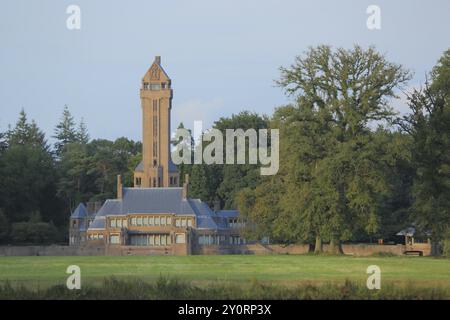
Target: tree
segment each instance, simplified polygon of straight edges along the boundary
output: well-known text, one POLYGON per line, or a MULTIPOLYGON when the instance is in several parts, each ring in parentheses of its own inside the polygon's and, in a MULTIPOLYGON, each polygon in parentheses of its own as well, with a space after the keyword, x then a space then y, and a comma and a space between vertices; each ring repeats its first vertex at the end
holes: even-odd
MULTIPOLYGON (((61 155, 66 144, 71 143, 77 141, 77 132, 75 128, 75 122, 73 117, 71 114, 67 105, 64 106, 64 107, 62 116, 60 122, 56 125, 54 134, 53 138, 57 139, 57 142, 55 144, 55 150, 58 157, 61 155)), ((79 133, 86 136, 79 138, 85 139, 87 136, 87 131, 79 133)))
POLYGON ((85 123, 83 118, 82 118, 79 124, 76 134, 76 140, 82 144, 87 144, 89 141, 89 135, 86 124, 85 123))
POLYGON ((311 242, 314 238, 320 252, 322 239, 329 240, 332 252, 342 252, 340 241, 351 239, 359 229, 374 235, 379 228, 381 207, 389 189, 383 173, 386 163, 380 160, 388 151, 374 142, 371 124, 391 121, 395 113, 389 105, 389 99, 395 97, 394 89, 401 88, 411 75, 399 65, 389 62, 372 48, 365 50, 357 46, 350 50, 341 49, 333 50, 327 45, 309 49, 303 56, 297 56, 294 64, 288 68, 281 68, 281 78, 276 82, 296 101, 291 105, 277 110, 270 125, 280 128, 280 177, 271 177, 281 181, 283 194, 279 199, 279 218, 274 224, 288 232, 290 240, 311 242))
POLYGON ((15 127, 7 132, 7 149, 3 151, 0 160, 0 192, 1 206, 10 223, 28 220, 31 211, 40 211, 44 219, 57 222, 61 222, 61 217, 59 209, 60 204, 58 200, 55 196, 55 189, 56 179, 52 156, 46 142, 44 133, 39 129, 34 121, 28 122, 26 114, 23 110, 20 112, 19 119, 15 127))
POLYGON ((427 81, 424 89, 416 89, 408 98, 411 114, 404 117, 400 123, 405 130, 411 134, 414 142, 412 150, 413 162, 416 171, 413 188, 413 209, 417 224, 425 232, 430 234, 432 248, 431 255, 441 255, 440 243, 448 232, 450 225, 450 50, 447 50, 431 72, 431 84, 427 81))

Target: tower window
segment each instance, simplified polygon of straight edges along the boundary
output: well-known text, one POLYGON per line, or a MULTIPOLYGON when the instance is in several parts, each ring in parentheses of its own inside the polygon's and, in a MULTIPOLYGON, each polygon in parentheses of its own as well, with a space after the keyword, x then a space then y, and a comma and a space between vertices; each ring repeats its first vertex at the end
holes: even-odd
POLYGON ((155 91, 161 90, 161 84, 157 83, 151 83, 150 86, 150 90, 155 91))

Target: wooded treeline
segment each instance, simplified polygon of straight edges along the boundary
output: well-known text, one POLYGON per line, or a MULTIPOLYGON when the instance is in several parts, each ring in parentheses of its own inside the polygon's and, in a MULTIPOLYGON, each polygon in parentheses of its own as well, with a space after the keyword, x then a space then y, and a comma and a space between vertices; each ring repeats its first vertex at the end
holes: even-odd
MULTIPOLYGON (((284 243, 311 243, 319 253, 323 242, 329 242, 339 253, 341 241, 373 241, 377 239, 390 239, 404 227, 415 226, 420 234, 431 238, 435 255, 443 250, 443 240, 449 238, 450 206, 450 49, 444 53, 421 88, 407 89, 412 74, 401 65, 390 62, 373 48, 333 49, 327 46, 317 46, 297 57, 291 67, 281 68, 277 83, 291 98, 292 103, 280 107, 269 117, 245 111, 216 121, 213 127, 222 131, 226 129, 252 129, 276 128, 280 130, 280 170, 275 176, 261 176, 258 165, 179 165, 182 180, 185 173, 190 173, 190 196, 227 209, 238 208, 248 221, 247 237, 257 239, 268 237, 273 241, 284 243), (402 90, 407 93, 410 113, 400 117, 392 108, 393 100, 402 90)), ((22 110, 16 125, 0 135, 0 241, 4 243, 29 243, 66 241, 69 214, 78 202, 101 200, 115 197, 116 175, 123 174, 125 185, 131 186, 133 170, 141 158, 141 143, 124 138, 111 141, 100 139, 90 140, 83 120, 77 125, 66 106, 54 133, 56 143, 50 146, 35 122, 30 122, 22 110)))

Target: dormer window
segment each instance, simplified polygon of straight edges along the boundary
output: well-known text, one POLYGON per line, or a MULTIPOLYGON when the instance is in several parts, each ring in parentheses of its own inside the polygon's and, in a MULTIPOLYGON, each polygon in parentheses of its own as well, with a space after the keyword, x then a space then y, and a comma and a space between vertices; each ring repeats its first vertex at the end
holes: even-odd
POLYGON ((161 82, 161 87, 162 89, 166 89, 166 84, 164 81, 162 84, 161 82))
POLYGON ((143 88, 144 90, 148 90, 149 88, 149 83, 148 82, 144 82, 143 84, 143 88))

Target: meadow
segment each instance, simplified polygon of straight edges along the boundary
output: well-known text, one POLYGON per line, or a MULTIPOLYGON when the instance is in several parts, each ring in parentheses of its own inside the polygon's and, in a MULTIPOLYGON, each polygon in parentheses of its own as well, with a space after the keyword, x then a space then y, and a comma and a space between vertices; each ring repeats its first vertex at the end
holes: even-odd
POLYGON ((31 288, 39 287, 43 288, 54 285, 64 285, 68 276, 65 271, 69 265, 78 265, 81 269, 82 285, 95 285, 110 277, 122 280, 138 280, 146 282, 153 282, 162 277, 175 278, 198 285, 221 282, 242 284, 248 282, 257 281, 261 283, 289 286, 305 284, 343 283, 347 280, 364 286, 367 278, 366 270, 369 265, 376 265, 380 267, 382 284, 390 284, 398 286, 412 284, 421 287, 439 287, 450 289, 450 259, 425 257, 375 257, 325 256, 303 255, 222 255, 218 256, 63 256, 0 257, 0 283, 6 282, 31 288))

